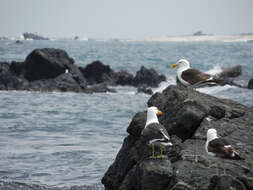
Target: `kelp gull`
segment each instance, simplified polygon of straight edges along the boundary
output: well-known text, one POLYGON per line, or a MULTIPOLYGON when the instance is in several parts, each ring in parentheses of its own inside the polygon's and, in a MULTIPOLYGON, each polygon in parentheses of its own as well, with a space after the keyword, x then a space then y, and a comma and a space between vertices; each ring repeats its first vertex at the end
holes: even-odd
POLYGON ((163 153, 162 155, 163 147, 168 146, 172 146, 172 143, 170 142, 170 138, 167 131, 163 125, 159 124, 159 122, 157 116, 158 115, 162 115, 162 112, 156 107, 149 107, 147 110, 147 117, 145 127, 142 131, 141 136, 144 141, 149 145, 152 145, 152 158, 163 158, 163 153), (159 156, 155 156, 154 153, 154 147, 155 145, 159 145, 160 147, 160 154, 159 156))

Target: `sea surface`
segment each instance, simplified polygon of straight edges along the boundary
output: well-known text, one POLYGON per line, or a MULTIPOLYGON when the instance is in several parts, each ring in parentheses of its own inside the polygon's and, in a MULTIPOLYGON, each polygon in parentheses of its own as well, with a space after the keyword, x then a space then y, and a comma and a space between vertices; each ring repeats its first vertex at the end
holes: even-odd
MULTIPOLYGON (((19 91, 0 91, 0 189, 68 189, 72 188, 81 189, 104 189, 100 181, 106 171, 113 161, 122 144, 123 140, 127 135, 126 129, 136 113, 147 108, 146 102, 151 96, 137 93, 135 87, 116 87, 117 93, 100 93, 94 94, 62 93, 56 92, 46 93, 19 91)), ((148 68, 152 67, 167 77, 167 82, 163 82, 154 92, 161 91, 169 85, 176 84, 176 71, 169 66, 182 58, 188 59, 192 67, 211 73, 218 73, 222 68, 231 67, 239 64, 243 67, 242 75, 235 80, 238 83, 247 85, 249 79, 253 77, 253 43, 241 42, 143 42, 96 41, 53 40, 49 41, 25 41, 21 44, 17 44, 12 40, 0 40, 0 61, 23 61, 34 48, 60 48, 66 50, 70 56, 74 58, 77 65, 84 66, 96 60, 100 60, 115 70, 126 70, 134 74, 143 65, 148 68)), ((249 106, 253 106, 253 90, 242 89, 226 85, 222 87, 212 87, 199 89, 199 91, 223 98, 228 98, 249 106)))

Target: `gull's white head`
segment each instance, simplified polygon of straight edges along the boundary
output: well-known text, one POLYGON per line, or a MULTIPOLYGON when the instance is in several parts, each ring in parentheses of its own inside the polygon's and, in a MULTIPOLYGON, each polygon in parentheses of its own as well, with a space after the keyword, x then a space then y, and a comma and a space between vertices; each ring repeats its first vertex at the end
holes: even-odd
POLYGON ((158 115, 162 115, 162 111, 160 111, 157 107, 153 106, 151 108, 150 106, 147 110, 148 114, 150 113, 151 114, 158 115))
POLYGON ((145 127, 151 123, 159 123, 157 116, 158 115, 162 115, 162 111, 160 111, 157 107, 153 106, 151 108, 150 106, 147 110, 147 118, 145 127))
POLYGON ((177 68, 182 69, 185 68, 183 69, 188 68, 186 69, 190 68, 190 63, 185 59, 179 59, 181 60, 177 61, 177 63, 172 65, 172 68, 179 67, 177 68))
POLYGON ((210 141, 214 139, 218 138, 218 135, 216 130, 212 128, 210 129, 208 129, 207 134, 207 141, 210 141))

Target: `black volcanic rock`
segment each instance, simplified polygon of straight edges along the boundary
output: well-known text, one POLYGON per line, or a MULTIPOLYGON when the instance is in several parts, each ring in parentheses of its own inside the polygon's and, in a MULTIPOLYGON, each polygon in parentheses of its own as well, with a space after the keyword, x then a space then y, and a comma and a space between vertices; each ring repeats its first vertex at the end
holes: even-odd
MULTIPOLYGON (((189 190, 198 189, 205 190, 238 189, 251 189, 253 176, 253 158, 252 134, 253 132, 253 108, 248 107, 229 100, 219 99, 202 93, 196 92, 190 101, 185 101, 187 97, 187 89, 176 86, 170 86, 161 93, 157 93, 152 96, 148 102, 148 106, 155 106, 162 110, 163 114, 159 119, 160 123, 164 125, 170 135, 173 146, 165 148, 164 154, 168 156, 163 159, 154 160, 150 158, 152 149, 142 142, 140 135, 146 120, 146 112, 140 112, 135 115, 127 130, 129 134, 125 139, 123 144, 114 162, 109 168, 102 179, 102 182, 105 186, 105 190, 126 190, 130 189, 139 190, 149 189, 164 190, 175 189, 173 190, 185 189, 189 190), (216 128, 219 134, 230 142, 245 160, 234 160, 215 158, 208 155, 205 150, 206 131, 210 128, 216 128), (219 175, 215 177, 217 172, 216 167, 212 165, 217 162, 219 175), (225 168, 227 175, 222 175, 225 168)), ((159 148, 157 147, 155 154, 159 154, 159 148)))
POLYGON ((131 85, 139 87, 138 91, 150 94, 153 92, 149 87, 157 86, 165 77, 162 75, 158 75, 154 69, 147 69, 143 66, 137 73, 135 77, 126 71, 122 71, 116 72, 111 69, 109 65, 104 65, 101 61, 96 61, 84 67, 77 67, 74 63, 74 61, 64 50, 51 48, 44 48, 42 49, 35 49, 29 54, 24 62, 20 62, 12 61, 11 64, 7 63, 1 63, 0 80, 0 90, 27 90, 48 92, 51 91, 59 91, 63 92, 68 91, 89 93, 100 92, 114 92, 116 91, 106 86, 111 85, 111 86, 120 85, 131 85))
POLYGON ((248 83, 248 87, 249 89, 253 89, 253 79, 250 79, 248 83))
POLYGON ((143 93, 147 94, 152 95, 153 93, 152 89, 145 86, 141 86, 137 88, 137 92, 139 93, 143 93))
POLYGON ((47 79, 54 78, 61 74, 65 73, 65 70, 69 68, 69 65, 72 65, 74 62, 74 60, 68 56, 68 54, 63 50, 47 48, 43 49, 36 49, 29 54, 26 59, 24 65, 24 77, 30 81, 38 80, 43 79, 47 79))
POLYGON ((22 89, 23 83, 22 79, 20 78, 11 71, 10 66, 8 63, 4 62, 0 62, 0 90, 15 90, 22 89))
POLYGON ((158 86, 162 81, 166 81, 166 77, 164 75, 160 75, 153 69, 148 69, 143 66, 142 66, 139 71, 137 71, 136 75, 133 80, 133 85, 136 86, 142 86, 144 85, 152 87, 158 87, 158 86))
POLYGON ((210 181, 211 181, 209 188, 213 190, 227 190, 231 189, 240 190, 247 190, 245 186, 242 181, 239 180, 229 175, 226 175, 222 176, 213 176, 210 181))
POLYGON ((89 64, 84 68, 80 67, 80 69, 84 76, 87 80, 90 85, 101 83, 106 83, 113 84, 114 82, 115 73, 114 72, 108 65, 104 65, 101 61, 95 61, 89 64))
POLYGON ((10 65, 10 70, 14 73, 19 76, 23 74, 24 70, 24 62, 20 62, 12 61, 10 65))
POLYGON ((38 91, 47 92, 55 91, 64 92, 84 92, 84 90, 73 78, 70 73, 64 73, 60 75, 53 79, 45 79, 33 81, 29 83, 26 87, 26 90, 38 91))
POLYGON ((242 67, 241 65, 237 65, 235 66, 230 68, 226 68, 222 69, 222 72, 217 75, 220 77, 237 77, 241 75, 242 71, 242 67))
POLYGON ((119 71, 121 72, 117 72, 116 75, 117 76, 116 83, 118 85, 133 85, 133 82, 134 76, 126 71, 119 71))

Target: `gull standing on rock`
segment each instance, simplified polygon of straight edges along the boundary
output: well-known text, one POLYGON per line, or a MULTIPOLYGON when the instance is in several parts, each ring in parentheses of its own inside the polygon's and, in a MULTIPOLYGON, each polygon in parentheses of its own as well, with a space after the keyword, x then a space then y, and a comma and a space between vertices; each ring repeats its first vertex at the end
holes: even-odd
POLYGON ((200 72, 199 70, 190 68, 190 63, 185 59, 180 59, 177 63, 172 65, 172 68, 178 67, 177 73, 177 77, 180 82, 181 83, 188 88, 188 98, 184 102, 191 101, 191 94, 193 94, 193 89, 202 86, 200 85, 212 84, 216 84, 217 82, 215 78, 213 76, 206 73, 200 72))
POLYGON ((177 73, 177 77, 180 82, 184 85, 187 86, 200 84, 205 83, 216 83, 216 81, 212 75, 198 71, 200 70, 190 68, 190 63, 185 59, 180 59, 177 63, 172 65, 172 68, 178 67, 177 73))
POLYGON ((167 131, 163 125, 159 124, 159 122, 157 116, 158 115, 162 115, 162 113, 158 108, 153 106, 154 107, 149 107, 147 110, 147 118, 145 126, 146 127, 142 130, 141 137, 149 146, 152 145, 152 158, 162 158, 164 157, 162 153, 163 151, 163 147, 168 146, 172 146, 172 143, 170 142, 170 138, 167 131), (155 149, 154 145, 159 145, 160 147, 160 155, 156 156, 154 155, 155 149))

